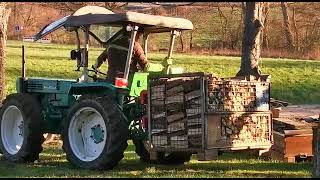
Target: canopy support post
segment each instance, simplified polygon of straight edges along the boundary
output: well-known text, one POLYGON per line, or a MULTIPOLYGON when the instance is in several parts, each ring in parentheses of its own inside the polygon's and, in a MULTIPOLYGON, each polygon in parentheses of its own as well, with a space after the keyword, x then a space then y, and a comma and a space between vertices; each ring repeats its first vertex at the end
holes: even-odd
POLYGON ((130 62, 131 60, 134 47, 135 40, 138 29, 138 26, 133 26, 132 30, 131 31, 131 37, 129 46, 129 50, 127 56, 126 64, 125 68, 124 77, 122 78, 127 79, 128 79, 130 67, 130 62))
POLYGON ((89 41, 89 26, 86 26, 84 29, 84 42, 85 48, 82 50, 84 50, 81 54, 81 64, 83 68, 82 74, 80 78, 79 77, 78 82, 87 82, 88 80, 88 57, 89 41))

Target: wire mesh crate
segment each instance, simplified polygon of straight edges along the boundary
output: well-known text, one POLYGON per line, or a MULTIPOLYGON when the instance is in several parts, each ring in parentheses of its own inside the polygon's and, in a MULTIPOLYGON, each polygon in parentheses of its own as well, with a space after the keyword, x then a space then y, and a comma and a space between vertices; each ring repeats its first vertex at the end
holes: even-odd
POLYGON ((270 109, 269 105, 270 97, 270 84, 267 79, 253 79, 242 77, 244 78, 228 78, 222 79, 216 78, 212 76, 208 76, 207 83, 208 81, 207 92, 208 96, 207 101, 207 112, 239 112, 243 111, 247 112, 262 111, 269 111, 270 109))
POLYGON ((213 113, 207 115, 207 120, 208 124, 207 129, 208 134, 207 143, 208 148, 231 149, 231 150, 242 149, 267 149, 271 147, 273 139, 272 138, 272 126, 271 111, 267 112, 245 112, 213 113))
POLYGON ((148 100, 149 139, 151 140, 151 147, 156 151, 177 151, 202 152, 214 149, 229 149, 231 150, 253 148, 260 149, 266 149, 270 148, 272 143, 271 124, 271 114, 269 110, 269 99, 270 85, 266 78, 265 80, 248 79, 240 77, 236 78, 221 79, 213 76, 201 74, 181 74, 174 76, 174 75, 151 78, 149 75, 148 100))
POLYGON ((166 149, 184 151, 192 151, 203 148, 204 138, 204 110, 205 106, 204 95, 204 74, 193 74, 189 73, 187 74, 180 74, 176 76, 172 76, 154 77, 156 78, 149 77, 149 124, 149 136, 152 146, 155 150, 159 149, 161 150, 166 149))

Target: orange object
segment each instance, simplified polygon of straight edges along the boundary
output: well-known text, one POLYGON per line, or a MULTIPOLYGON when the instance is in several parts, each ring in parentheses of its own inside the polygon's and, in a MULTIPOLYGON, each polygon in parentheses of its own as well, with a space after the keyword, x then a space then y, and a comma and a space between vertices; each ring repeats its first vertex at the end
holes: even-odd
POLYGON ((272 110, 272 114, 273 118, 279 118, 280 113, 281 109, 282 108, 273 108, 272 110))

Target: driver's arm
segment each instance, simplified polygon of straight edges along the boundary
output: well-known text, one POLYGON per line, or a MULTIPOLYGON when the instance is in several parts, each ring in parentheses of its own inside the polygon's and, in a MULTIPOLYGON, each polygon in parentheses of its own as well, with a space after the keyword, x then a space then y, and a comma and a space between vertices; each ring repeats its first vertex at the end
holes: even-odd
POLYGON ((145 70, 147 66, 148 62, 148 61, 141 46, 138 42, 135 42, 134 49, 133 57, 133 61, 137 61, 137 62, 142 69, 145 70))
POLYGON ((104 50, 99 56, 96 61, 95 65, 93 65, 94 70, 95 69, 98 69, 103 63, 104 62, 107 60, 108 56, 108 48, 104 50))

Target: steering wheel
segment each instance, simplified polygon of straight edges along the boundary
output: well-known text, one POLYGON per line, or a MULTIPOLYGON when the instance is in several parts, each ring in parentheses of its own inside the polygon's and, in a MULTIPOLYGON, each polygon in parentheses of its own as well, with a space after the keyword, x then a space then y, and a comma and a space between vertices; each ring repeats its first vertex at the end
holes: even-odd
POLYGON ((100 78, 96 75, 101 74, 105 76, 106 76, 108 75, 102 72, 97 69, 95 69, 92 65, 92 69, 88 69, 89 72, 93 72, 96 74, 92 75, 88 75, 88 77, 90 77, 95 81, 100 80, 104 80, 106 79, 100 78))

